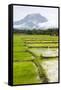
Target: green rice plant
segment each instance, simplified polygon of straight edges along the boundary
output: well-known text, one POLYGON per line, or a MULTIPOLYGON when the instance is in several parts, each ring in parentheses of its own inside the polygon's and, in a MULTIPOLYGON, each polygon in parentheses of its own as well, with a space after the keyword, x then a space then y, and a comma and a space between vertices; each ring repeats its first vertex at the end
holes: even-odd
POLYGON ((27 84, 38 83, 42 83, 38 74, 38 72, 37 68, 33 62, 23 62, 17 63, 19 62, 15 63, 14 61, 13 66, 13 83, 14 85, 21 84, 27 84))
POLYGON ((20 52, 15 52, 13 53, 13 57, 14 61, 18 61, 29 60, 33 60, 34 58, 35 57, 31 55, 33 54, 29 54, 31 53, 24 51, 25 52, 20 51, 22 52, 18 51, 20 52))

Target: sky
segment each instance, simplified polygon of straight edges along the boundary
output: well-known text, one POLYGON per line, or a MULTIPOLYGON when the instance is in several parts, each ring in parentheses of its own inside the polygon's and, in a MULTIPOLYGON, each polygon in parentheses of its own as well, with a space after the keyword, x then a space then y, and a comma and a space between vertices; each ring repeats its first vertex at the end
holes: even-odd
POLYGON ((43 26, 48 27, 58 27, 58 8, 42 7, 38 7, 24 6, 14 6, 13 9, 13 22, 18 21, 22 19, 23 19, 26 15, 31 14, 35 13, 34 14, 36 13, 40 13, 40 14, 48 19, 48 22, 44 23, 41 24, 42 28, 43 26))

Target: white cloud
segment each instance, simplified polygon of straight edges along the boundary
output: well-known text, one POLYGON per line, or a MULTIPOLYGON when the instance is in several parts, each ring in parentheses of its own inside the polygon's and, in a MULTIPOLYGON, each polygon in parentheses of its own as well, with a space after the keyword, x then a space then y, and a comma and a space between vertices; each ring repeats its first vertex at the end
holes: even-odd
POLYGON ((17 21, 23 19, 27 14, 36 13, 40 13, 40 14, 48 19, 48 22, 44 23, 41 24, 41 26, 45 27, 43 26, 48 27, 58 27, 58 8, 54 8, 46 7, 38 7, 24 6, 14 6, 13 11, 13 21, 17 21))

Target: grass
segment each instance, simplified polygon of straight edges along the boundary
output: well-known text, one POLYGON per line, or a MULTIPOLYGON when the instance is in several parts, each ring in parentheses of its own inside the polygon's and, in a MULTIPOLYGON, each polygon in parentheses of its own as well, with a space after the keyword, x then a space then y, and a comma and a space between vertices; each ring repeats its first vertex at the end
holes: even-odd
POLYGON ((26 46, 31 47, 35 47, 33 48, 38 47, 58 47, 58 43, 54 44, 56 43, 46 43, 44 44, 29 44, 26 46))
POLYGON ((38 72, 37 68, 34 63, 30 62, 21 62, 19 63, 14 63, 13 68, 14 68, 13 77, 14 77, 13 82, 14 86, 16 84, 25 84, 36 83, 40 83, 41 82, 39 76, 38 77, 38 72))
POLYGON ((13 50, 14 52, 19 51, 23 51, 27 50, 27 47, 23 46, 19 45, 21 46, 13 46, 13 50))
POLYGON ((48 82, 48 77, 46 77, 46 72, 44 71, 47 71, 43 69, 44 67, 45 66, 41 65, 44 61, 44 60, 48 61, 46 60, 52 60, 50 59, 49 59, 45 60, 47 59, 42 59, 40 58, 40 54, 45 51, 48 47, 52 49, 53 50, 55 50, 58 46, 58 36, 42 35, 26 35, 18 34, 14 34, 13 37, 13 83, 14 85, 21 84, 26 84, 39 83, 43 83, 48 82))
POLYGON ((14 57, 13 59, 14 61, 17 60, 21 60, 19 61, 26 60, 33 60, 33 58, 32 54, 31 54, 28 52, 22 51, 24 52, 14 52, 13 57, 14 57))

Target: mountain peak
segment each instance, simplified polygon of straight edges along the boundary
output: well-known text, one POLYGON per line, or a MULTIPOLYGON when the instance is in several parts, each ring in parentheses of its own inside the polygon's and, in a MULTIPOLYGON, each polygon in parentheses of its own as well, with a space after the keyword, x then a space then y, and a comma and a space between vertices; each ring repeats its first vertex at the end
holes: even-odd
POLYGON ((29 14, 26 16, 32 17, 36 17, 36 16, 40 17, 41 16, 40 13, 35 13, 33 14, 29 14))
POLYGON ((45 16, 40 15, 40 13, 32 13, 34 14, 29 14, 27 15, 22 19, 18 21, 14 22, 14 29, 16 25, 17 26, 18 25, 20 27, 16 27, 20 29, 22 28, 33 29, 34 28, 38 29, 39 27, 39 25, 38 24, 47 22, 48 21, 47 18, 43 17, 45 16))

